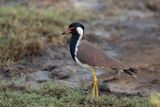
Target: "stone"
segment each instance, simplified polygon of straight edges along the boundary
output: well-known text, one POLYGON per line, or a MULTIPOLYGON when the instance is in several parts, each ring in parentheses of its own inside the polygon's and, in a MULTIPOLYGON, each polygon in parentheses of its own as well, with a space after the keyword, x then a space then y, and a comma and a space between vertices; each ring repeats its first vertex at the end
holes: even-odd
POLYGON ((52 71, 51 73, 51 77, 55 79, 67 79, 71 77, 72 76, 72 72, 70 68, 69 70, 69 68, 64 66, 63 68, 61 67, 62 68, 58 68, 52 71))
POLYGON ((51 80, 50 75, 51 75, 49 71, 37 71, 37 72, 30 74, 26 77, 26 81, 33 81, 41 83, 43 82, 50 81, 51 80))
POLYGON ((101 82, 99 85, 99 90, 103 92, 111 92, 107 82, 101 82))

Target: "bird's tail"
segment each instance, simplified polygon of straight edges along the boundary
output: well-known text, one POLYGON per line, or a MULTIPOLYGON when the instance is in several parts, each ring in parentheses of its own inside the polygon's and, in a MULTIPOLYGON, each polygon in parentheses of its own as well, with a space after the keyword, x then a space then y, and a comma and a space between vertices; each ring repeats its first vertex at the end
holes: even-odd
POLYGON ((136 78, 138 77, 136 75, 138 70, 134 68, 128 68, 126 69, 122 69, 123 72, 128 75, 136 78))

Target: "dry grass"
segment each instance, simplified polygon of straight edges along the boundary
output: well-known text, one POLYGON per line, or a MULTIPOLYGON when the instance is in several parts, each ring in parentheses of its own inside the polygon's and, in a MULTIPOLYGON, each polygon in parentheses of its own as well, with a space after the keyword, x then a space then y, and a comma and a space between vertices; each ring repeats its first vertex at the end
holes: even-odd
POLYGON ((14 7, 2 7, 4 6, 0 7, 0 63, 3 64, 8 64, 12 62, 18 61, 22 59, 27 56, 36 56, 41 54, 49 43, 55 46, 59 46, 59 45, 63 44, 63 39, 61 39, 60 34, 73 19, 76 20, 81 20, 86 15, 84 14, 76 13, 74 9, 74 11, 69 11, 64 9, 50 8, 46 8, 24 7, 20 6, 14 7))
POLYGON ((4 62, 17 61, 21 59, 25 56, 32 55, 38 55, 43 49, 45 45, 45 40, 50 37, 55 38, 57 38, 57 42, 58 42, 58 31, 60 31, 66 23, 60 20, 61 17, 57 19, 54 17, 58 17, 60 16, 59 14, 61 13, 54 14, 54 9, 52 13, 47 12, 52 10, 45 11, 36 9, 33 9, 35 8, 30 9, 23 7, 11 8, 13 7, 7 8, 4 7, 0 9, 1 12, 0 17, 0 30, 1 28, 0 37, 0 49, 1 53, 0 58, 2 63, 4 62))

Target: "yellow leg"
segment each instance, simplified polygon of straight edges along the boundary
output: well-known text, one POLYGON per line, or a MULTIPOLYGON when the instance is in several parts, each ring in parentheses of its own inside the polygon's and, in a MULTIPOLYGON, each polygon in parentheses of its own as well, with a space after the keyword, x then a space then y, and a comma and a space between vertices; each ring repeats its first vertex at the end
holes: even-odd
POLYGON ((94 81, 92 92, 92 96, 94 99, 95 95, 95 83, 94 81))
POLYGON ((99 95, 99 91, 98 84, 98 80, 97 78, 96 85, 96 95, 98 98, 99 95))
POLYGON ((95 95, 95 91, 96 93, 96 97, 98 97, 99 93, 98 95, 99 92, 98 87, 98 80, 96 76, 94 68, 92 68, 92 73, 94 81, 94 83, 92 93, 92 97, 94 97, 95 95))

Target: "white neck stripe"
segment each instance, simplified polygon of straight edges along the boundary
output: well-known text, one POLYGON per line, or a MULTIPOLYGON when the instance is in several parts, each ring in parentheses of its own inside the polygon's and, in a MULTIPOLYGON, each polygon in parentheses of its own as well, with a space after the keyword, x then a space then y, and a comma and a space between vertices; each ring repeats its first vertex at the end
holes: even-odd
POLYGON ((78 47, 80 44, 80 42, 83 36, 83 29, 81 27, 77 27, 76 29, 78 33, 80 36, 78 40, 77 41, 74 54, 75 54, 75 58, 76 57, 78 49, 78 47))
POLYGON ((83 29, 81 27, 77 27, 76 29, 78 33, 80 36, 76 44, 75 49, 74 56, 75 54, 75 60, 79 65, 83 66, 83 64, 79 61, 77 57, 78 47, 80 44, 80 42, 83 36, 83 29))

